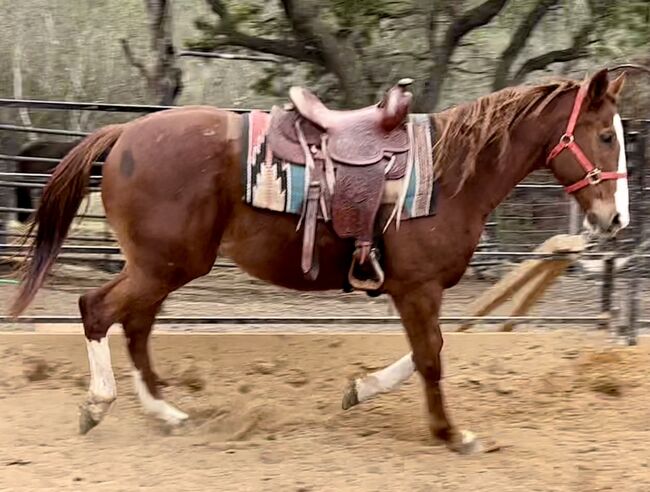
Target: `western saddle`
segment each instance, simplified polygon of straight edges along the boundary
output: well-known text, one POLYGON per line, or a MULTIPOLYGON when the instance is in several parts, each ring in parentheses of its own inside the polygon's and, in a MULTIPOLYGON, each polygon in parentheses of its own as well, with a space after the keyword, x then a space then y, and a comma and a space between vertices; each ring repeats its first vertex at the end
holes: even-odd
POLYGON ((282 160, 305 166, 305 197, 299 227, 304 226, 301 268, 306 277, 312 280, 318 276, 318 260, 314 253, 316 228, 319 215, 326 221, 331 220, 335 232, 340 238, 355 238, 355 249, 347 280, 353 288, 369 291, 377 291, 384 282, 384 276, 373 241, 376 218, 381 202, 386 180, 401 180, 406 174, 410 153, 410 138, 407 121, 412 95, 406 88, 412 83, 412 79, 403 79, 386 92, 382 100, 373 105, 359 109, 344 111, 328 109, 311 91, 301 87, 292 87, 289 92, 290 104, 284 109, 272 107, 268 142, 271 152, 282 160), (365 268, 365 273, 358 275, 365 268))

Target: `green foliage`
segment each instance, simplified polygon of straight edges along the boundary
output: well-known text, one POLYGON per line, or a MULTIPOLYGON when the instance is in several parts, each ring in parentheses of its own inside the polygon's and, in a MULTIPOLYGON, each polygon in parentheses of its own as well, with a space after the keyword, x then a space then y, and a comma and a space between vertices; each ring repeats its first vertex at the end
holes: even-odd
POLYGON ((263 6, 259 2, 251 3, 243 1, 234 2, 230 9, 230 13, 234 24, 240 24, 238 23, 249 21, 260 15, 263 11, 263 6))
POLYGON ((592 8, 596 15, 602 15, 602 22, 601 35, 606 36, 611 35, 616 40, 615 45, 617 51, 629 48, 647 48, 650 44, 650 0, 627 0, 623 2, 608 2, 604 0, 592 0, 596 4, 592 8))
POLYGON ((345 35, 353 32, 360 36, 364 41, 369 42, 379 27, 380 20, 388 16, 390 2, 381 0, 372 1, 364 0, 330 0, 329 6, 338 26, 340 35, 345 35))

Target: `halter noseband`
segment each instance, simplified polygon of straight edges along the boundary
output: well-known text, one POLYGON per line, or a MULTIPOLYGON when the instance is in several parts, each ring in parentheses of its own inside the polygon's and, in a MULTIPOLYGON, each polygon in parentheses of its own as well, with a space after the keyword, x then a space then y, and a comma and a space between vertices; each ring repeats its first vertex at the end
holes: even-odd
POLYGON ((574 155, 580 165, 586 172, 585 177, 573 184, 565 187, 566 193, 573 193, 587 186, 599 184, 602 180, 621 179, 627 177, 627 173, 611 172, 604 171, 594 166, 575 141, 574 132, 578 117, 588 89, 587 84, 582 84, 579 89, 577 94, 565 133, 561 137, 559 141, 550 153, 547 159, 547 165, 564 150, 568 148, 574 155))

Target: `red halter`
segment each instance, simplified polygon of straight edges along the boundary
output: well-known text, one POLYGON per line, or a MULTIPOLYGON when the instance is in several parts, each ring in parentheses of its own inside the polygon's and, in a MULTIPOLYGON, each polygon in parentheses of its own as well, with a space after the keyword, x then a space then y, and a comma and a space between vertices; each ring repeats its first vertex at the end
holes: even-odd
POLYGON ((586 172, 585 177, 573 184, 565 187, 566 193, 573 193, 587 186, 600 184, 599 183, 604 180, 627 178, 627 173, 611 172, 606 172, 594 166, 575 141, 574 131, 578 117, 588 89, 588 85, 582 84, 579 89, 573 107, 565 133, 561 136, 560 140, 550 153, 547 159, 547 165, 564 150, 568 148, 574 155, 580 165, 586 172))

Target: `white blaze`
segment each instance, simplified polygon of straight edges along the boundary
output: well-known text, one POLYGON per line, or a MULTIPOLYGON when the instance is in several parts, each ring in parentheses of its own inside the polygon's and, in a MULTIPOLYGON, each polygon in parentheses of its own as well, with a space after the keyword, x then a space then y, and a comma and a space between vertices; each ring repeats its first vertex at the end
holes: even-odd
MULTIPOLYGON (((630 224, 629 204, 628 179, 626 178, 616 180, 615 203, 622 229, 626 227, 630 224)), ((613 123, 620 149, 618 160, 618 172, 623 173, 627 172, 626 158, 624 136, 623 125, 619 114, 614 115, 613 123)))

